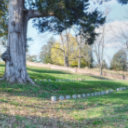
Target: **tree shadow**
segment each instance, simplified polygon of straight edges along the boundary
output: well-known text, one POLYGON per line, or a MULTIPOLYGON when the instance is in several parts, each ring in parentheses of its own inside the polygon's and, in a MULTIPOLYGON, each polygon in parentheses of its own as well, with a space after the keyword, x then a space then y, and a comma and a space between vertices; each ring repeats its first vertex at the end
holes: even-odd
POLYGON ((112 127, 114 125, 115 128, 120 127, 121 124, 123 124, 124 128, 127 124, 124 120, 124 118, 127 118, 127 116, 122 117, 119 115, 114 116, 114 115, 105 116, 100 118, 101 117, 91 118, 92 119, 88 118, 88 119, 83 118, 79 121, 71 120, 66 120, 61 117, 61 118, 49 117, 30 116, 17 115, 13 115, 5 114, 0 113, 0 127, 3 128, 9 127, 10 128, 18 127, 23 128, 95 128, 93 127, 100 128, 105 126, 110 127, 112 127))
POLYGON ((104 76, 99 76, 89 75, 92 77, 97 79, 106 80, 111 80, 111 79, 103 77, 104 76))
POLYGON ((15 115, 4 114, 0 113, 0 127, 3 128, 17 128, 15 127, 22 128, 70 128, 73 123, 74 122, 66 121, 63 119, 59 120, 61 119, 53 117, 48 117, 32 116, 25 116, 17 114, 15 115))
POLYGON ((71 74, 69 72, 63 71, 55 70, 41 69, 37 69, 27 68, 29 72, 30 71, 38 73, 47 73, 60 74, 71 74))
MULTIPOLYGON (((51 96, 56 95, 54 96, 64 95, 68 95, 79 94, 95 92, 108 90, 110 89, 114 89, 122 87, 127 87, 126 84, 120 83, 121 82, 107 81, 94 80, 92 81, 88 81, 74 82, 66 81, 62 82, 50 81, 51 82, 47 81, 46 82, 42 81, 38 81, 37 84, 39 86, 34 86, 27 84, 28 85, 16 84, 10 85, 10 84, 3 81, 3 83, 1 80, 0 92, 4 92, 8 93, 12 95, 18 95, 22 96, 35 97, 49 99, 51 96)), ((53 80, 57 78, 55 77, 51 77, 49 74, 49 77, 53 79, 53 80)), ((40 77, 41 79, 41 76, 40 77)))
MULTIPOLYGON (((49 106, 45 106, 45 103, 41 104, 40 103, 38 107, 36 104, 30 105, 27 103, 23 105, 23 109, 25 107, 28 111, 31 107, 31 109, 36 109, 40 111, 38 112, 42 112, 42 115, 39 116, 35 115, 32 116, 31 113, 25 113, 25 115, 20 115, 20 113, 12 115, 0 113, 0 127, 3 128, 8 127, 9 123, 12 128, 18 126, 22 128, 24 125, 24 128, 70 128, 92 128, 97 127, 95 128, 106 127, 112 127, 112 126, 116 127, 120 127, 120 125, 127 126, 127 122, 128 116, 127 117, 128 108, 128 104, 125 104, 120 107, 115 107, 117 104, 121 104, 123 103, 116 102, 114 107, 112 106, 109 104, 107 105, 104 101, 102 104, 102 100, 110 99, 108 100, 112 101, 110 100, 122 99, 122 101, 125 100, 124 103, 127 99, 126 98, 128 95, 127 93, 120 93, 118 94, 112 94, 108 96, 103 96, 102 98, 94 97, 89 99, 88 102, 91 102, 92 102, 94 106, 88 105, 90 104, 85 104, 87 101, 84 99, 75 100, 71 101, 62 102, 58 102, 54 104, 49 103, 49 106), (66 116, 62 114, 65 113, 67 113, 83 111, 90 109, 90 107, 108 107, 106 108, 112 107, 110 108, 115 110, 112 112, 107 113, 103 111, 101 116, 95 117, 95 116, 90 118, 85 115, 82 116, 77 119, 68 119, 68 116, 65 120, 66 116), (58 111, 63 112, 63 113, 60 114, 64 116, 61 116, 57 115, 58 114, 45 115, 45 111, 47 111, 46 109, 56 112, 58 111), (64 107, 60 107, 63 103, 64 107), (97 106, 94 104, 98 103, 98 105, 97 106), (100 103, 97 102, 101 101, 100 102, 100 103), (4 127, 1 126, 3 125, 4 127)), ((6 101, 0 101, 1 102, 10 104, 16 106, 18 109, 18 104, 8 101, 4 100, 6 101)), ((19 108, 21 106, 19 103, 19 108)))

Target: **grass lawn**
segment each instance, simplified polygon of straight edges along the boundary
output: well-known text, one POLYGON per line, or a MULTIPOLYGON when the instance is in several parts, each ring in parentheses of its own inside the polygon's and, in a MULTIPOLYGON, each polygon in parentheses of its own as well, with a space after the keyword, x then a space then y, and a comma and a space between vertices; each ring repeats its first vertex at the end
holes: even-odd
MULTIPOLYGON (((103 96, 91 97, 87 99, 68 100, 62 101, 58 101, 54 103, 49 100, 52 95, 57 95, 80 94, 88 92, 92 92, 110 89, 115 89, 119 87, 123 87, 128 86, 128 81, 113 81, 108 79, 100 78, 93 76, 80 75, 76 74, 71 74, 67 72, 58 71, 38 68, 28 67, 28 71, 32 79, 37 79, 38 86, 26 85, 21 85, 15 84, 11 85, 2 80, 0 83, 0 128, 128 128, 128 90, 122 91, 108 95, 103 96), (49 82, 39 81, 45 79, 50 79, 53 80, 49 82), (67 79, 73 80, 76 79, 82 79, 82 81, 69 81, 67 79), (56 82, 56 79, 62 79, 67 81, 56 82)), ((4 65, 0 65, 0 77, 3 73, 4 69, 4 65)))

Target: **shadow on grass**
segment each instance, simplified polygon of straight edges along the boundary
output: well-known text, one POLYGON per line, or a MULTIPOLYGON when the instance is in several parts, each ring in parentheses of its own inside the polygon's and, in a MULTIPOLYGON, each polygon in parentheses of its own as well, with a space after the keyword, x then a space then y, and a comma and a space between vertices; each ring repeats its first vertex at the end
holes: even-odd
MULTIPOLYGON (((103 127, 108 128, 121 128, 119 127, 126 128, 128 126, 127 123, 128 116, 126 115, 111 115, 107 116, 105 115, 102 117, 96 118, 98 117, 94 118, 91 118, 86 120, 86 123, 89 128, 95 128, 93 127, 98 128, 105 128, 103 127)), ((84 121, 83 122, 85 121, 84 118, 82 118, 80 119, 84 121)))
POLYGON ((126 105, 119 106, 114 108, 114 114, 119 113, 119 114, 123 114, 128 112, 128 104, 124 104, 126 105))
POLYGON ((103 77, 99 76, 90 75, 91 77, 102 80, 111 80, 108 78, 106 78, 102 76, 103 77))
POLYGON ((94 81, 78 82, 54 82, 56 81, 48 82, 37 82, 38 86, 33 86, 28 84, 28 85, 15 84, 11 85, 5 82, 4 81, 0 83, 0 92, 4 92, 8 93, 12 95, 19 95, 31 97, 44 98, 49 98, 53 95, 59 96, 60 95, 69 95, 76 94, 89 93, 93 92, 102 91, 110 89, 115 89, 121 87, 125 87, 126 85, 126 84, 118 82, 110 81, 97 81, 98 80, 94 81))
POLYGON ((52 117, 48 117, 32 116, 23 116, 16 114, 18 115, 14 115, 4 114, 0 113, 0 127, 3 128, 17 128, 15 127, 22 128, 69 128, 73 123, 66 121, 62 121, 58 118, 52 117))
POLYGON ((97 118, 87 119, 83 118, 82 121, 80 121, 66 120, 61 117, 62 118, 52 117, 48 117, 30 116, 23 116, 16 114, 18 115, 14 115, 4 114, 0 113, 0 127, 3 128, 9 127, 13 128, 18 127, 23 128, 95 128, 102 128, 107 126, 108 127, 119 128, 122 124, 122 127, 126 127, 127 125, 127 123, 125 122, 128 117, 128 116, 124 115, 126 116, 112 115, 101 118, 97 118))
POLYGON ((71 73, 67 72, 56 70, 52 70, 48 69, 50 70, 46 69, 36 69, 28 68, 27 67, 28 71, 30 71, 38 73, 48 73, 61 74, 69 74, 71 73))
MULTIPOLYGON (((99 102, 98 105, 94 105, 98 102, 104 99, 104 101, 107 99, 112 100, 109 98, 115 98, 114 100, 118 99, 117 95, 113 94, 112 96, 106 97, 106 96, 100 99, 101 98, 92 98, 95 99, 95 102, 93 101, 92 100, 93 106, 89 105, 85 105, 86 100, 77 100, 66 102, 64 102, 64 105, 66 104, 68 105, 63 107, 59 107, 63 104, 62 102, 58 103, 60 102, 57 103, 59 105, 54 104, 53 104, 51 108, 51 104, 49 104, 48 111, 52 108, 52 111, 56 112, 58 111, 62 112, 66 114, 67 113, 69 114, 73 112, 78 112, 74 118, 70 119, 66 118, 68 119, 66 121, 65 116, 66 115, 59 117, 56 115, 51 116, 45 115, 46 107, 45 105, 41 105, 40 103, 40 107, 34 104, 33 105, 21 104, 26 107, 27 107, 26 110, 33 109, 35 109, 42 113, 42 115, 38 116, 32 116, 31 113, 26 116, 20 115, 21 114, 12 115, 0 113, 0 127, 3 128, 8 127, 8 125, 12 127, 22 127, 24 126, 26 128, 38 128, 38 127, 42 128, 46 127, 47 128, 95 128, 101 128, 108 127, 119 128, 120 126, 125 127, 127 126, 127 121, 128 117, 127 113, 128 109, 128 105, 126 104, 122 105, 121 107, 113 107, 113 106, 109 104, 107 107, 107 104, 105 102, 101 102, 103 103, 101 106, 99 102), (110 109, 112 109, 114 108, 114 112, 113 112, 110 110, 109 113, 104 112, 104 110, 102 110, 103 112, 101 116, 95 117, 95 115, 90 118, 91 117, 87 117, 87 115, 81 115, 83 116, 78 115, 78 113, 87 110, 91 108, 100 107, 102 106, 102 108, 104 104, 104 107, 105 108, 106 107, 110 109), (11 124, 9 123, 14 122, 11 124), (1 126, 4 125, 4 127, 1 126), (44 115, 43 113, 44 111, 44 115)), ((126 94, 118 94, 119 97, 123 100, 123 99, 127 100, 126 98, 126 94)), ((1 102, 8 103, 17 107, 17 103, 12 103, 9 101, 0 101, 1 102)), ((27 114, 25 113, 24 113, 25 115, 27 114)))

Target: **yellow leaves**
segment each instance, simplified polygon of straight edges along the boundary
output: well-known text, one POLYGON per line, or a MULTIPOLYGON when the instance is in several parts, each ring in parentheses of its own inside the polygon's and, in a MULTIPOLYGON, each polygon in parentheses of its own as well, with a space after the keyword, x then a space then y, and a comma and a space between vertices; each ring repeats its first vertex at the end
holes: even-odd
POLYGON ((67 58, 68 56, 69 64, 72 65, 76 66, 77 64, 77 62, 76 57, 78 53, 77 50, 77 43, 75 38, 70 34, 69 36, 68 34, 68 42, 66 38, 64 38, 64 42, 57 42, 52 46, 51 53, 51 58, 53 63, 60 65, 64 65, 64 61, 66 56, 67 58))
POLYGON ((82 48, 80 49, 77 42, 76 43, 76 39, 77 38, 73 37, 73 35, 69 34, 67 35, 63 35, 63 38, 61 34, 61 39, 64 39, 59 42, 55 42, 52 47, 51 50, 51 58, 53 63, 59 65, 65 65, 66 61, 68 61, 69 65, 73 67, 79 66, 78 65, 78 60, 80 56, 81 54, 81 56, 80 60, 82 65, 84 66, 86 65, 87 67, 90 62, 90 60, 89 51, 90 51, 88 46, 82 45, 82 48))
POLYGON ((61 47, 60 43, 55 43, 52 48, 51 51, 51 58, 53 63, 60 65, 64 65, 63 53, 63 49, 61 47))

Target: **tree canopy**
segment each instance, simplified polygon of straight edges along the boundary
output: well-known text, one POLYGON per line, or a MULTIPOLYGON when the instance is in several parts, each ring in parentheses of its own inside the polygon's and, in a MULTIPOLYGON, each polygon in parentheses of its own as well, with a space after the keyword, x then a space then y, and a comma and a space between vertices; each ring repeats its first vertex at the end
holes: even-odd
POLYGON ((117 70, 121 70, 126 71, 127 69, 127 55, 125 51, 123 50, 119 50, 113 57, 111 64, 111 69, 117 70))

